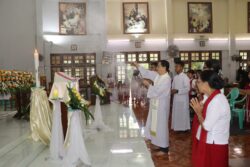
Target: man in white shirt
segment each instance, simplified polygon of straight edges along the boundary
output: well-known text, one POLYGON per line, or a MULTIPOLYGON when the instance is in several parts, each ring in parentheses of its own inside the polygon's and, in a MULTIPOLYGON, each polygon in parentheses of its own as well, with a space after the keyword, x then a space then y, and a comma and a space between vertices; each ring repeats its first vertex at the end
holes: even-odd
POLYGON ((143 80, 143 84, 148 88, 147 96, 150 100, 149 114, 147 120, 145 131, 145 137, 150 140, 152 144, 159 147, 157 155, 163 155, 168 152, 169 142, 169 135, 168 124, 170 105, 171 83, 171 79, 168 74, 169 64, 167 60, 161 60, 157 66, 157 72, 153 71, 147 70, 135 63, 132 64, 137 67, 141 74, 143 78, 149 79, 154 81, 154 86, 149 80, 143 80))
POLYGON ((188 77, 184 72, 183 74, 184 63, 180 61, 177 61, 175 66, 175 70, 177 74, 174 78, 173 81, 172 85, 172 89, 171 93, 172 93, 174 97, 173 98, 172 118, 172 122, 171 127, 174 131, 185 131, 190 129, 190 123, 189 104, 189 97, 190 85, 190 81, 188 77))

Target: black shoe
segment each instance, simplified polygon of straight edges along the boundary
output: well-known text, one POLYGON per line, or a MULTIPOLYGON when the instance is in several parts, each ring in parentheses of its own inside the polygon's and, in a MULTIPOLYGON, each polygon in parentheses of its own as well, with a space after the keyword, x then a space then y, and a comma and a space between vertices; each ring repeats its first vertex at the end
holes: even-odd
POLYGON ((168 153, 169 151, 169 147, 164 148, 160 147, 160 148, 154 150, 157 151, 161 151, 165 153, 168 153))

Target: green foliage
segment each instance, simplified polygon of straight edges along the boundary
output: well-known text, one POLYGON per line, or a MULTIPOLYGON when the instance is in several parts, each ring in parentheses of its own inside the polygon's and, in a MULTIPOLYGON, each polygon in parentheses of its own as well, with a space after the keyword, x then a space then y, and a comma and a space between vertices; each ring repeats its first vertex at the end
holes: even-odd
POLYGON ((83 111, 83 112, 85 116, 86 123, 87 125, 87 121, 92 118, 93 119, 94 119, 93 115, 90 112, 88 108, 88 102, 83 99, 80 95, 79 92, 77 92, 75 88, 71 88, 67 86, 68 91, 70 99, 67 103, 68 107, 72 109, 73 110, 79 110, 83 111))

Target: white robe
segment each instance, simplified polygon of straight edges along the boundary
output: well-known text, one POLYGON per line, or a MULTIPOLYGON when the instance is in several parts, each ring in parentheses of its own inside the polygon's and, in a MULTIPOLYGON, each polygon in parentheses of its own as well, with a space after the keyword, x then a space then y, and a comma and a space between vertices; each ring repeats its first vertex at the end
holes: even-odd
POLYGON ((190 129, 190 122, 189 103, 189 97, 190 85, 190 81, 187 75, 182 72, 174 77, 172 85, 172 89, 177 89, 178 91, 178 93, 174 95, 172 113, 172 121, 171 128, 176 131, 182 131, 190 129))
POLYGON ((151 143, 155 145, 160 147, 165 148, 169 146, 169 130, 168 125, 170 106, 170 97, 171 83, 171 79, 167 72, 165 75, 160 75, 156 72, 147 70, 141 67, 139 67, 140 73, 141 73, 143 78, 146 78, 151 80, 154 81, 154 86, 149 86, 147 96, 150 100, 150 104, 148 116, 145 129, 145 137, 151 140, 151 143), (152 101, 157 101, 158 105, 157 110, 156 135, 151 135, 152 126, 152 101))

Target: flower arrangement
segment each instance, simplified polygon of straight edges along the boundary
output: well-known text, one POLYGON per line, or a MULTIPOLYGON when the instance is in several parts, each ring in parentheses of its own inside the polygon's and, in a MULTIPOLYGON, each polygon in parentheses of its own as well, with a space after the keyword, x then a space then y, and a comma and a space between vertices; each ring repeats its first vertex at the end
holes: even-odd
POLYGON ((91 118, 94 119, 93 115, 92 115, 88 109, 88 108, 90 104, 90 102, 85 100, 85 99, 82 98, 80 94, 76 89, 77 88, 73 87, 67 86, 68 94, 69 94, 69 98, 70 98, 68 102, 66 102, 67 106, 73 110, 79 110, 83 111, 84 115, 85 115, 86 123, 87 125, 87 121, 91 118))
POLYGON ((93 86, 93 93, 97 95, 101 98, 104 98, 106 93, 106 92, 105 88, 101 87, 96 80, 95 83, 94 81, 92 88, 93 86))
POLYGON ((107 89, 104 82, 97 76, 96 76, 92 78, 91 81, 91 86, 92 92, 96 95, 98 95, 101 99, 102 97, 102 99, 106 97, 107 91, 107 89))
POLYGON ((33 86, 34 82, 33 78, 31 73, 27 72, 11 70, 0 70, 0 94, 6 94, 15 92, 17 89, 22 90, 27 90, 31 88, 33 86))

